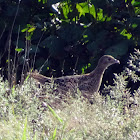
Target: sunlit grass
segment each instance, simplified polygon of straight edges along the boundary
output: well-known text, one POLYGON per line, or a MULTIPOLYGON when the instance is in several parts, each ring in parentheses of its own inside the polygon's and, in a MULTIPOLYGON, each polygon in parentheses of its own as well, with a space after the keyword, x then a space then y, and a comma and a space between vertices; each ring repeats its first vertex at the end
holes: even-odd
MULTIPOLYGON (((1 114, 0 125, 0 139, 5 140, 11 140, 20 139, 24 140, 31 139, 29 140, 36 139, 46 139, 51 140, 62 139, 66 140, 70 139, 75 140, 80 140, 84 139, 88 140, 94 139, 98 140, 103 139, 107 140, 110 139, 131 139, 133 138, 138 139, 140 130, 140 107, 134 108, 135 112, 133 116, 132 113, 133 108, 124 115, 122 111, 119 106, 117 106, 115 102, 109 98, 108 99, 98 94, 96 94, 94 101, 92 105, 86 100, 79 96, 77 98, 69 97, 57 107, 53 107, 53 103, 52 100, 56 100, 56 97, 52 97, 55 95, 51 95, 45 94, 49 97, 46 99, 40 99, 36 96, 39 94, 44 94, 43 89, 38 88, 33 80, 31 85, 30 81, 26 81, 24 85, 19 87, 15 88, 14 94, 8 96, 4 96, 4 91, 2 94, 0 100, 1 104, 0 105, 1 109, 0 116, 1 114)), ((1 88, 3 88, 4 83, 5 82, 1 83, 1 88)))
MULTIPOLYGON (((5 140, 133 140, 140 140, 140 95, 140 88, 134 91, 134 96, 130 93, 130 89, 126 87, 128 82, 129 68, 127 71, 123 71, 120 75, 115 74, 114 86, 109 86, 105 88, 103 92, 108 93, 108 96, 102 96, 98 93, 95 94, 93 100, 93 104, 90 104, 88 100, 84 99, 81 95, 80 91, 78 89, 76 97, 72 97, 73 94, 69 93, 65 99, 61 99, 53 92, 51 88, 47 87, 47 89, 39 86, 34 80, 30 78, 26 79, 23 85, 18 85, 9 90, 8 86, 8 82, 0 78, 0 139, 5 140)), ((131 73, 132 79, 137 80, 139 79, 135 73, 131 73)))

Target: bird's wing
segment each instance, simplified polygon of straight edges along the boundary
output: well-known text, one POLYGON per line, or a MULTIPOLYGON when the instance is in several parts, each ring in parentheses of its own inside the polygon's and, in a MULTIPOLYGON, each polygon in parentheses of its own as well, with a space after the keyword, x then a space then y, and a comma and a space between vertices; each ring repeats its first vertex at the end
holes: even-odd
POLYGON ((42 84, 46 84, 50 83, 49 84, 53 82, 54 86, 56 86, 58 92, 63 93, 67 93, 69 91, 73 92, 73 91, 77 90, 79 81, 81 77, 80 75, 66 76, 61 77, 57 78, 53 78, 53 79, 42 75, 36 72, 31 72, 33 73, 30 73, 31 78, 32 77, 42 84))
POLYGON ((79 76, 66 76, 62 77, 54 79, 54 83, 58 86, 56 87, 62 90, 65 91, 66 91, 66 92, 75 90, 78 86, 78 84, 79 76))

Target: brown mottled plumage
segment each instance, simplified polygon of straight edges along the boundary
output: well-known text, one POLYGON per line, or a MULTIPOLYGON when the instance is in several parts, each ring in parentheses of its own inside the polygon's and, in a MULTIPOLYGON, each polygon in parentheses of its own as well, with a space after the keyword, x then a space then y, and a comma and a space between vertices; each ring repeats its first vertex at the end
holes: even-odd
MULTIPOLYGON (((65 94, 69 91, 73 92, 74 91, 78 88, 84 96, 88 98, 88 94, 89 96, 96 92, 98 92, 101 84, 103 75, 106 69, 111 65, 116 63, 120 63, 119 60, 117 60, 113 57, 109 55, 105 55, 101 57, 96 68, 90 73, 82 75, 79 75, 65 76, 57 78, 53 78, 54 83, 57 85, 57 89, 60 94, 65 94)), ((31 77, 32 77, 38 81, 42 84, 49 83, 51 83, 52 79, 48 77, 46 77, 38 73, 30 73, 31 77)))

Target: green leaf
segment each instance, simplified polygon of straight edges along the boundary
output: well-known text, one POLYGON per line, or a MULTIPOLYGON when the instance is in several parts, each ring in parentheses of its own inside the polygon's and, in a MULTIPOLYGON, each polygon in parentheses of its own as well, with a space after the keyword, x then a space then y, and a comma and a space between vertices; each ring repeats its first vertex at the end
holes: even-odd
POLYGON ((139 24, 132 24, 132 28, 136 28, 138 25, 139 24))
POLYGON ((131 2, 133 6, 138 7, 136 6, 140 6, 140 2, 134 0, 131 2))
POLYGON ((24 38, 28 39, 26 40, 31 40, 31 38, 33 34, 33 32, 30 32, 30 34, 24 38))
POLYGON ((35 132, 35 134, 33 140, 37 140, 37 136, 35 132))
POLYGON ((85 13, 89 13, 90 11, 89 12, 90 5, 86 2, 82 3, 77 3, 76 6, 77 9, 80 14, 79 15, 80 18, 82 14, 83 15, 85 16, 85 13))
POLYGON ((96 20, 100 21, 104 21, 103 16, 103 10, 101 9, 100 8, 97 14, 98 19, 96 20))
POLYGON ((28 29, 29 28, 33 26, 31 24, 27 24, 28 29))
POLYGON ((29 33, 34 31, 36 28, 37 27, 33 27, 28 30, 29 33))
POLYGON ((29 29, 27 28, 25 28, 21 30, 21 32, 25 32, 29 29))
POLYGON ((85 16, 85 13, 83 9, 80 4, 77 3, 76 6, 77 9, 80 14, 79 15, 80 18, 82 14, 83 15, 85 16))
MULTIPOLYGON (((25 80, 26 81, 29 79, 30 75, 29 72, 25 80)), ((33 71, 33 67, 30 71, 31 73, 33 71)))
POLYGON ((54 117, 56 117, 59 122, 62 123, 63 121, 55 112, 52 108, 48 105, 49 110, 51 111, 54 117))
POLYGON ((64 18, 67 19, 68 19, 68 15, 70 11, 68 3, 67 4, 66 2, 61 5, 61 6, 64 18))
POLYGON ((130 39, 132 36, 132 34, 126 32, 128 31, 125 29, 124 28, 120 34, 127 37, 127 39, 130 39))
POLYGON ((93 4, 92 5, 90 8, 90 12, 96 20, 96 10, 93 4))
POLYGON ((19 53, 23 51, 23 49, 21 48, 16 48, 15 51, 17 51, 19 53))
POLYGON ((91 63, 89 63, 85 66, 83 66, 81 70, 82 70, 82 74, 85 74, 85 70, 87 70, 90 66, 91 68, 91 63))
POLYGON ((24 129, 22 137, 22 140, 27 140, 26 134, 27 135, 26 133, 27 131, 27 116, 25 119, 24 129))
POLYGON ((55 128, 53 135, 52 140, 55 140, 56 136, 56 132, 57 128, 55 128))

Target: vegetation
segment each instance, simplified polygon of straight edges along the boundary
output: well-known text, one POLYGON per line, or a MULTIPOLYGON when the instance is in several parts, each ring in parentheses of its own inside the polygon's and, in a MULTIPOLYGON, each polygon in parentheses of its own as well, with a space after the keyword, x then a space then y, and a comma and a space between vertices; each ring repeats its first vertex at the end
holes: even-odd
POLYGON ((119 75, 115 74, 114 86, 106 86, 103 92, 109 92, 108 96, 102 96, 98 94, 95 94, 94 101, 92 105, 81 96, 80 91, 77 91, 77 96, 73 97, 68 94, 67 98, 63 99, 59 99, 56 95, 50 93, 52 88, 37 87, 37 83, 32 79, 27 79, 24 84, 18 86, 12 90, 12 94, 9 94, 8 82, 1 79, 0 90, 0 110, 0 139, 7 140, 20 139, 24 140, 29 139, 39 139, 46 140, 44 139, 53 140, 60 139, 67 140, 71 139, 73 140, 77 139, 81 140, 84 139, 88 140, 93 139, 106 139, 104 140, 113 139, 139 139, 140 127, 140 105, 139 107, 140 99, 140 90, 139 88, 131 93, 129 88, 127 88, 128 80, 136 81, 135 79, 139 80, 139 76, 137 75, 139 71, 139 65, 135 65, 140 63, 140 54, 139 50, 135 50, 135 54, 131 55, 129 62, 129 68, 127 68, 119 75))
MULTIPOLYGON (((138 0, 103 0, 105 1, 97 0, 60 0, 26 0, 22 1, 14 0, 0 0, 1 17, 0 18, 0 37, 1 67, 4 72, 4 75, 10 80, 11 75, 13 75, 20 80, 21 80, 20 76, 22 72, 25 73, 31 68, 40 70, 42 74, 56 77, 64 75, 68 75, 86 73, 94 69, 100 57, 104 54, 109 54, 114 56, 115 58, 125 60, 122 58, 127 58, 128 54, 135 48, 139 48, 140 38, 139 40, 140 32, 139 34, 140 23, 139 19, 140 11, 139 7, 140 3, 138 0)), ((122 64, 125 64, 123 60, 122 64)), ((14 79, 10 81, 15 81, 14 79)))
MULTIPOLYGON (((0 87, 0 139, 5 140, 27 139, 42 140, 84 140, 99 139, 108 140, 119 139, 123 140, 130 139, 140 139, 140 77, 140 52, 138 49, 140 45, 140 22, 139 18, 140 14, 140 2, 136 0, 49 0, 0 0, 0 64, 1 68, 0 87), (121 74, 114 74, 114 84, 111 86, 109 82, 102 91, 101 89, 101 94, 95 94, 92 106, 86 99, 81 96, 79 89, 77 95, 73 97, 71 92, 65 99, 60 99, 56 94, 50 94, 52 90, 51 87, 41 87, 32 79, 25 75, 28 71, 36 69, 40 70, 42 74, 55 77, 64 75, 68 75, 86 73, 94 69, 98 59, 104 54, 110 54, 121 61, 121 74), (130 59, 128 60, 129 53, 133 52, 136 47, 134 54, 130 55, 130 59)), ((103 80, 111 82, 112 76, 111 74, 103 80)), ((118 70, 113 70, 114 72, 118 70)))

